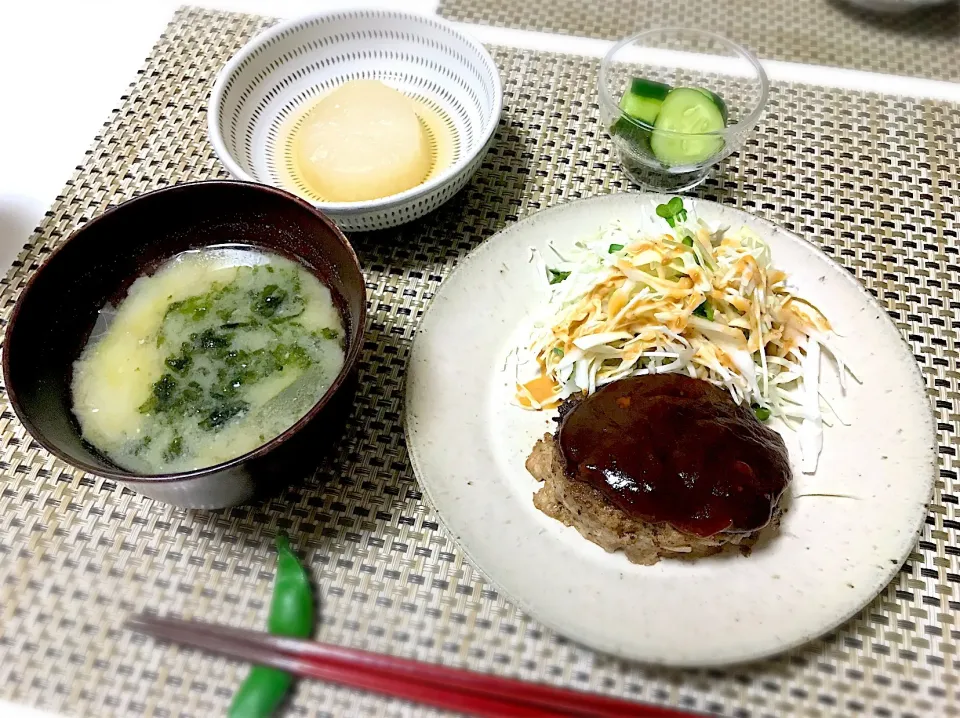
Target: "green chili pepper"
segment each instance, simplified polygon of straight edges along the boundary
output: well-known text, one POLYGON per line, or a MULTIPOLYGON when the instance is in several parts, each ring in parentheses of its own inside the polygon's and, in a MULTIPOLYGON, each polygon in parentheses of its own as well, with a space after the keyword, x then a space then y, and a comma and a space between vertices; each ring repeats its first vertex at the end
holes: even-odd
MULTIPOLYGON (((314 600, 309 576, 291 549, 287 537, 281 534, 276 537, 278 556, 275 584, 268 621, 269 632, 279 635, 305 638, 312 635, 314 627, 314 600)), ((282 702, 293 682, 293 677, 283 671, 263 666, 254 666, 236 694, 229 710, 229 718, 268 718, 282 702)))
POLYGON ((269 631, 274 634, 297 637, 309 637, 314 631, 314 602, 310 578, 291 549, 287 537, 281 534, 276 539, 278 554, 277 573, 268 624, 269 631))
POLYGON ((228 714, 229 718, 268 718, 282 702, 293 682, 293 676, 278 669, 254 665, 235 695, 228 714))

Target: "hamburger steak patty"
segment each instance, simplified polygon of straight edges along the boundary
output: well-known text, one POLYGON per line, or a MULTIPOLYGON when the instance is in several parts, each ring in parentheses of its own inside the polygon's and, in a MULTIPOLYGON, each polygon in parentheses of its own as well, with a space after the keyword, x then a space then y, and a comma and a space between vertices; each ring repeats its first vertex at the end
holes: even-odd
POLYGON ((763 528, 780 523, 779 501, 791 477, 786 449, 781 436, 758 421, 749 408, 737 405, 727 393, 706 382, 673 373, 631 378, 612 383, 589 397, 566 401, 561 407, 558 430, 539 439, 525 465, 530 473, 544 484, 533 497, 536 508, 576 530, 609 552, 622 549, 630 562, 653 565, 662 557, 693 558, 714 554, 730 543, 749 551, 763 528))

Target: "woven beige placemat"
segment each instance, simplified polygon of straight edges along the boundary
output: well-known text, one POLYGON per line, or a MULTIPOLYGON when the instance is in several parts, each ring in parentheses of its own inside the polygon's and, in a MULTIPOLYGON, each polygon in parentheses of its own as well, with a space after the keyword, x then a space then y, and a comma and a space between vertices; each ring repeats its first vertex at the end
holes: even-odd
POLYGON ((619 39, 655 27, 692 27, 710 30, 746 46, 762 58, 780 60, 960 82, 960 6, 957 1, 900 15, 870 13, 840 0, 523 0, 440 0, 439 13, 450 19, 473 23, 605 39, 619 39))
MULTIPOLYGON (((371 314, 361 365, 360 388, 346 439, 313 480, 262 506, 210 512, 180 510, 147 500, 111 482, 74 472, 39 449, 15 419, 4 398, 0 412, 0 697, 72 714, 206 718, 222 714, 247 667, 133 636, 120 627, 126 613, 147 608, 252 627, 264 627, 274 568, 272 537, 278 529, 291 533, 322 591, 320 639, 743 718, 774 716, 959 716, 960 556, 956 437, 960 418, 957 338, 960 286, 956 215, 959 113, 953 105, 798 86, 776 86, 763 124, 742 152, 731 158, 698 194, 759 213, 817 242, 878 295, 911 343, 937 406, 942 461, 934 501, 920 540, 897 580, 842 630, 775 660, 727 670, 675 671, 627 664, 570 644, 523 615, 471 568, 424 501, 406 457, 400 420, 403 376, 410 342, 423 309, 450 268, 472 248, 506 223, 561 200, 627 188, 613 162, 591 98, 597 61, 493 47, 505 81, 505 108, 495 146, 471 185, 438 212, 397 230, 352 237, 366 270, 371 314)), ((70 231, 111 204, 171 182, 225 176, 205 138, 205 104, 215 73, 241 44, 268 23, 261 18, 186 8, 176 14, 134 84, 1 286, 4 321, 26 278, 70 231)), ((303 682, 287 715, 310 716, 428 716, 436 712, 313 682, 303 682)))

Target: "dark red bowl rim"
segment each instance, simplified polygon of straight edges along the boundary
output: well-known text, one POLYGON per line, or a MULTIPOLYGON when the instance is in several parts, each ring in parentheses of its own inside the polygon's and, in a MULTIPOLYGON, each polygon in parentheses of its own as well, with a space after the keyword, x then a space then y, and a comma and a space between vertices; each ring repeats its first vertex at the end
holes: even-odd
POLYGON ((287 191, 259 183, 233 180, 203 180, 172 185, 138 195, 104 211, 73 231, 65 242, 58 247, 32 275, 21 292, 11 313, 5 330, 2 363, 3 378, 11 407, 32 438, 50 453, 67 464, 92 474, 117 481, 158 483, 187 481, 219 473, 265 456, 288 441, 322 411, 346 380, 356 365, 363 342, 367 308, 366 283, 360 283, 363 293, 357 325, 350 328, 350 335, 343 367, 336 378, 317 402, 302 418, 282 433, 251 451, 228 461, 211 466, 184 472, 148 475, 104 467, 97 467, 68 456, 46 440, 20 408, 15 389, 10 380, 8 350, 11 334, 23 302, 37 279, 64 247, 78 235, 114 213, 160 194, 188 192, 200 186, 242 187, 273 195, 296 204, 310 213, 327 227, 344 247, 362 279, 363 271, 354 248, 335 222, 309 202, 287 191))

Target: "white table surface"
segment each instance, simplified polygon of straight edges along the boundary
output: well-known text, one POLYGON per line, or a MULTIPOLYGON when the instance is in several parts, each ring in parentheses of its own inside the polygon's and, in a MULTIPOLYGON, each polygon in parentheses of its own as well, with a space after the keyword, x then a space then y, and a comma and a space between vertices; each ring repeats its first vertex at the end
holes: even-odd
MULTIPOLYGON (((111 2, 99 0, 63 4, 49 0, 6 0, 0 4, 0 226, 0 272, 5 272, 58 194, 131 82, 176 8, 185 3, 219 9, 285 17, 293 17, 340 7, 391 7, 427 13, 435 12, 437 0, 239 0, 160 0, 111 2)), ((960 84, 764 60, 770 79, 960 101, 960 84)), ((497 28, 470 27, 469 31, 482 41, 535 49, 603 56, 610 42, 497 28)), ((0 715, 4 718, 51 718, 50 714, 0 701, 0 715)))

